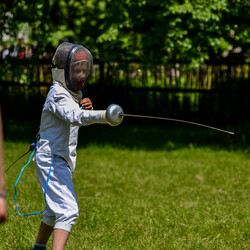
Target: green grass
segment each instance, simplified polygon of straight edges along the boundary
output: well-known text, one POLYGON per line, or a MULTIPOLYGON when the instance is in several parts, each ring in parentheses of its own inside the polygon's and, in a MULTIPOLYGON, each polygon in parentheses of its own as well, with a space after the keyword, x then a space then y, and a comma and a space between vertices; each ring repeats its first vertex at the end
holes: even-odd
MULTIPOLYGON (((234 137, 207 130, 187 127, 153 126, 134 126, 126 124, 115 128, 96 125, 80 129, 77 165, 73 177, 80 210, 80 216, 71 233, 66 249, 249 249, 249 211, 250 207, 249 198, 250 185, 249 180, 250 159, 248 146, 245 139, 246 135, 242 133, 234 137)), ((14 184, 22 167, 27 161, 29 157, 24 157, 6 173, 7 190, 9 194, 8 203, 8 222, 0 227, 0 249, 28 249, 33 246, 42 216, 21 217, 16 214, 14 200, 14 184)), ((44 206, 43 196, 36 175, 33 162, 25 171, 18 185, 18 201, 20 212, 25 213, 43 210, 44 206)), ((5 164, 6 168, 19 156, 26 151, 36 128, 27 124, 22 128, 12 125, 6 129, 4 149, 5 164), (18 134, 19 129, 24 133, 18 134)), ((49 250, 52 243, 50 239, 48 246, 49 250)))

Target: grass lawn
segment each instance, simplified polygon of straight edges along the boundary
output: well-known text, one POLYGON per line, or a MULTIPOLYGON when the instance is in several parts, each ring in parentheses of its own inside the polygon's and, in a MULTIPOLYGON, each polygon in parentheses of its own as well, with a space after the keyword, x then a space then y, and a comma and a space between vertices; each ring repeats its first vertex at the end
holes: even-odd
MULTIPOLYGON (((72 230, 66 249, 250 249, 249 217, 250 205, 249 201, 250 185, 249 179, 250 159, 249 148, 243 135, 232 136, 204 129, 182 126, 172 127, 168 125, 160 126, 134 126, 126 124, 114 128, 106 126, 96 125, 80 129, 77 165, 73 177, 80 210, 80 216, 72 230)), ((26 217, 21 217, 15 212, 14 193, 14 185, 21 169, 28 160, 28 155, 15 165, 6 173, 7 190, 9 194, 8 203, 8 222, 0 226, 0 249, 30 249, 34 244, 42 215, 26 217)), ((44 210, 44 200, 35 171, 33 161, 25 170, 18 186, 18 202, 20 213, 26 213, 44 210)), ((34 136, 35 127, 27 123, 24 127, 15 127, 12 123, 6 131, 4 151, 5 168, 26 151, 34 136)), ((52 240, 48 244, 48 249, 51 248, 52 240)))

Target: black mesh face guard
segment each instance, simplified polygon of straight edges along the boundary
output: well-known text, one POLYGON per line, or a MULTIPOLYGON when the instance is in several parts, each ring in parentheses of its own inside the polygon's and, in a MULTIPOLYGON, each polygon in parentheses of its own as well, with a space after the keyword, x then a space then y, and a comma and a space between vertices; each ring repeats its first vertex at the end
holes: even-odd
POLYGON ((86 82, 90 75, 92 70, 93 64, 93 59, 91 54, 87 49, 80 45, 75 44, 72 48, 69 53, 67 60, 66 66, 65 77, 68 88, 75 91, 80 90, 85 86, 86 82))
POLYGON ((85 86, 86 82, 90 75, 93 67, 93 59, 90 51, 81 45, 68 43, 62 43, 57 49, 52 61, 53 65, 57 68, 64 69, 65 71, 65 80, 67 87, 71 90, 76 91, 80 90, 85 86))

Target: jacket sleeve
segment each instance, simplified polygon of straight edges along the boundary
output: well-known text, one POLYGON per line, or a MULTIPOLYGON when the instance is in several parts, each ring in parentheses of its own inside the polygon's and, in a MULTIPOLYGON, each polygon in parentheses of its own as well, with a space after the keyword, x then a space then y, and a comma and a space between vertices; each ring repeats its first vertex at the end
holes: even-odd
POLYGON ((45 104, 44 106, 44 110, 46 110, 52 113, 60 119, 64 120, 69 123, 74 125, 83 126, 87 126, 96 123, 108 124, 107 123, 105 116, 106 111, 104 110, 85 110, 80 107, 71 97, 64 93, 56 93, 53 97, 48 99, 45 104))

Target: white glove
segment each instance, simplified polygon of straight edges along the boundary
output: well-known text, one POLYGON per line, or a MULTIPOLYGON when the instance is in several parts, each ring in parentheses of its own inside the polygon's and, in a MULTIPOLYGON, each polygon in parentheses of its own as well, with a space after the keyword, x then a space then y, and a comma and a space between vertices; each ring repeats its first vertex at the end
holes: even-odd
POLYGON ((99 123, 107 123, 111 126, 117 126, 122 123, 123 117, 121 114, 123 114, 123 110, 122 109, 119 105, 113 104, 112 104, 108 106, 107 110, 100 111, 99 116, 99 123))

